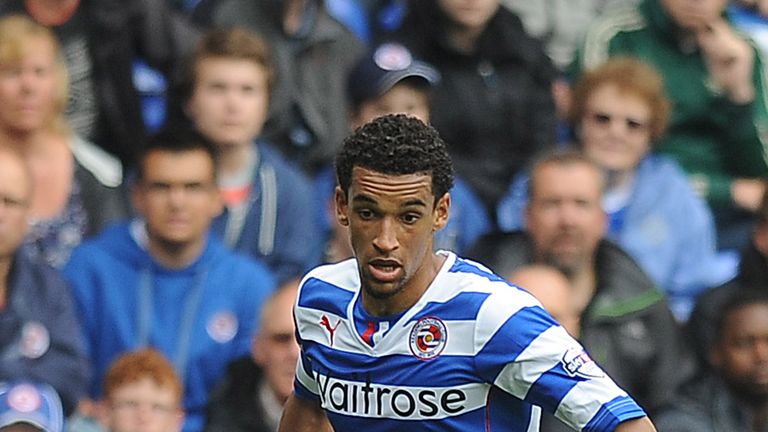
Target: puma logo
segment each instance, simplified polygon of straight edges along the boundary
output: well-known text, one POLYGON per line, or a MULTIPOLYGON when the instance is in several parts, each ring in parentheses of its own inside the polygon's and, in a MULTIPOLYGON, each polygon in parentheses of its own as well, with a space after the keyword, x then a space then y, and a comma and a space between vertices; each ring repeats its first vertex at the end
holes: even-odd
POLYGON ((335 325, 331 327, 330 321, 327 315, 323 315, 321 319, 320 324, 325 327, 328 331, 329 333, 330 345, 333 346, 334 338, 334 334, 341 320, 340 318, 335 325))

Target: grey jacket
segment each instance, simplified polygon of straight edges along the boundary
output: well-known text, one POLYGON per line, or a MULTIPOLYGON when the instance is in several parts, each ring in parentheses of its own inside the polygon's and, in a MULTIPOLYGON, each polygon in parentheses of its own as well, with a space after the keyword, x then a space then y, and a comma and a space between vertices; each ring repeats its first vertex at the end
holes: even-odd
POLYGON ((709 375, 701 379, 693 381, 686 385, 681 393, 670 406, 662 411, 653 419, 658 432, 748 432, 753 430, 749 422, 750 415, 744 408, 744 404, 735 399, 723 381, 714 375, 709 375))
MULTIPOLYGON (((669 309, 663 296, 650 279, 630 256, 613 243, 603 239, 597 248, 597 291, 581 317, 581 332, 580 341, 599 365, 648 412, 652 413, 667 402, 677 388, 693 374, 694 366, 692 355, 682 339, 681 332, 669 309)), ((487 265, 498 274, 510 274, 512 270, 533 262, 531 241, 525 232, 518 232, 488 236, 479 241, 469 256, 487 265)))

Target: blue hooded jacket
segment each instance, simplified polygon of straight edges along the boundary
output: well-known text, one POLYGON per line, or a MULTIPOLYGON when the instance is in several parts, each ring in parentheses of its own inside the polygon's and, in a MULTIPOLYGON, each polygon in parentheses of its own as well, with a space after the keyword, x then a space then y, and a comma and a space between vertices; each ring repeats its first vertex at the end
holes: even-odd
POLYGON ((224 375, 228 362, 248 354, 261 307, 275 287, 274 278, 262 264, 231 252, 211 234, 202 255, 184 269, 168 269, 157 263, 143 247, 143 222, 135 221, 110 227, 98 236, 76 248, 64 271, 71 284, 80 313, 94 374, 91 384, 91 396, 99 398, 101 383, 111 362, 123 352, 149 346, 158 349, 173 362, 184 384, 185 432, 202 430, 208 394, 224 375))

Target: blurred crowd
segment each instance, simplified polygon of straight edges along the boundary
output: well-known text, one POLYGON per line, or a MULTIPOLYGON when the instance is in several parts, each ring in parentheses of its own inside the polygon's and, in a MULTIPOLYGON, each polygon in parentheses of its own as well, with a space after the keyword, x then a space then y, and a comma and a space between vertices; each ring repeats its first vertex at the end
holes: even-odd
MULTIPOLYGON (((0 430, 88 431, 276 431, 283 403, 292 391, 298 352, 291 312, 301 278, 312 267, 353 257, 348 229, 336 219, 334 155, 348 133, 380 115, 405 112, 434 126, 449 147, 456 172, 448 223, 435 237, 435 246, 477 261, 530 292, 648 412, 660 431, 768 431, 768 0, 48 0, 3 0, 0 4, 0 430)), ((542 432, 566 430, 553 416, 542 418, 542 432)))

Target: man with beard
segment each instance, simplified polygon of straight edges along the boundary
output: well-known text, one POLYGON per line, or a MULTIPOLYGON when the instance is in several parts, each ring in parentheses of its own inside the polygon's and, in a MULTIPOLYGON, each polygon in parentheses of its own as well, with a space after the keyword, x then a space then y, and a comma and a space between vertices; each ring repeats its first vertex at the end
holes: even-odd
POLYGON ((651 414, 668 400, 673 392, 693 371, 693 362, 681 339, 680 332, 663 296, 634 260, 619 247, 604 238, 607 217, 601 206, 604 181, 600 169, 582 154, 574 150, 562 150, 545 155, 532 166, 529 188, 529 200, 526 210, 527 230, 487 236, 479 241, 468 255, 488 265, 498 274, 509 275, 522 266, 537 263, 552 265, 564 272, 572 286, 572 299, 580 317, 579 340, 598 364, 651 414))
POLYGON ((681 432, 728 432, 732 431, 759 432, 768 430, 768 293, 763 289, 748 289, 738 293, 727 302, 718 320, 716 340, 709 351, 709 361, 712 368, 702 377, 687 384, 674 404, 657 418, 658 431, 681 432))

